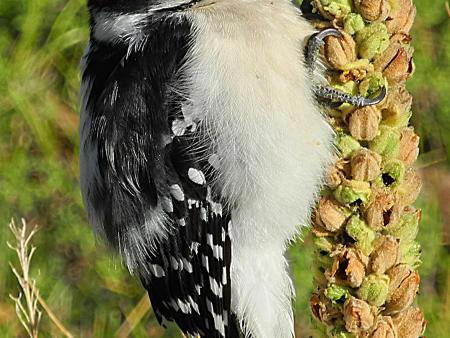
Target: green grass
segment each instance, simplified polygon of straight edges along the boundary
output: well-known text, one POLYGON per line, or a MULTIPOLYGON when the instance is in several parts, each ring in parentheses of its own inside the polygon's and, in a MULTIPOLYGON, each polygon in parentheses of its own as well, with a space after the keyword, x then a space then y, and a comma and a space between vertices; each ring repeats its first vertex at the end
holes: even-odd
MULTIPOLYGON (((96 246, 91 230, 86 221, 79 192, 77 135, 78 115, 78 89, 79 85, 78 64, 88 36, 87 16, 84 0, 0 0, 0 225, 0 279, 0 337, 24 336, 15 316, 13 304, 8 297, 9 293, 16 294, 18 289, 15 279, 7 267, 9 261, 15 262, 13 252, 6 247, 6 241, 13 239, 6 226, 12 217, 25 217, 29 222, 40 226, 35 243, 38 248, 32 271, 37 280, 42 295, 59 318, 76 337, 112 337, 130 311, 136 306, 143 294, 138 282, 127 275, 119 262, 112 260, 101 246, 96 246)), ((422 162, 443 158, 450 150, 450 67, 450 23, 442 1, 417 0, 418 18, 413 34, 416 51, 415 57, 417 70, 409 85, 416 97, 414 122, 422 137, 423 152, 435 151, 422 162)), ((430 323, 427 336, 435 338, 446 338, 450 329, 450 257, 445 235, 450 230, 441 213, 442 200, 430 183, 419 204, 424 210, 420 239, 424 246, 422 272, 423 283, 419 303, 424 308, 430 323)), ((311 329, 308 300, 312 285, 310 269, 311 253, 311 241, 307 234, 304 241, 291 250, 292 272, 296 280, 297 298, 295 309, 300 337, 307 337, 311 329)), ((148 314, 135 330, 135 337, 179 337, 177 329, 172 327, 166 332, 157 327, 153 314, 148 314)), ((42 337, 61 336, 45 315, 42 325, 42 337)))

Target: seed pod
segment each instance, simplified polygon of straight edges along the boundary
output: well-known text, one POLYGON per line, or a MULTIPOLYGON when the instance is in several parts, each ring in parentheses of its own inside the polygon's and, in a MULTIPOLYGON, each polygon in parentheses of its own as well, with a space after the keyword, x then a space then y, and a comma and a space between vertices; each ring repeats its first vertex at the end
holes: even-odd
POLYGON ((335 256, 333 265, 329 273, 330 279, 335 280, 339 282, 347 285, 351 287, 356 288, 360 286, 362 282, 365 275, 365 268, 361 258, 358 254, 355 249, 350 248, 345 250, 336 256, 335 256))
POLYGON ((367 222, 371 229, 375 230, 379 230, 383 228, 392 222, 396 222, 399 217, 400 208, 394 208, 395 201, 395 197, 391 190, 383 187, 384 188, 374 189, 370 202, 367 207, 365 211, 365 217, 367 222))
POLYGON ((336 163, 329 171, 327 177, 327 185, 332 189, 334 189, 338 187, 346 178, 350 176, 351 169, 349 160, 339 159, 336 163))
POLYGON ((370 304, 378 307, 384 304, 388 296, 389 288, 389 278, 387 275, 379 274, 373 274, 366 276, 362 284, 357 293, 358 297, 366 301, 370 304))
POLYGON ((328 196, 323 196, 320 201, 318 208, 318 214, 321 220, 324 227, 328 230, 332 232, 338 231, 343 225, 350 214, 350 213, 338 204, 336 200, 328 196))
POLYGON ((397 332, 398 338, 414 338, 421 337, 425 330, 426 326, 426 322, 423 313, 419 308, 411 307, 403 312, 393 317, 393 322, 397 332))
POLYGON ((325 58, 328 62, 333 68, 343 70, 345 65, 352 62, 356 60, 356 46, 355 42, 352 37, 348 34, 342 30, 343 37, 337 37, 331 36, 326 39, 324 47, 324 54, 325 58))
POLYGON ((403 182, 397 189, 397 194, 399 202, 403 205, 409 205, 415 202, 421 190, 422 186, 422 181, 421 177, 416 170, 411 168, 406 171, 403 182))
POLYGON ((400 252, 400 248, 398 240, 392 236, 383 236, 376 240, 375 244, 375 248, 371 256, 370 267, 373 272, 381 274, 386 272, 389 269, 396 264, 399 259, 400 252))
POLYGON ((387 316, 380 317, 373 331, 368 337, 369 338, 397 338, 397 334, 391 317, 387 316))
POLYGON ((350 296, 344 304, 343 312, 344 314, 345 327, 349 332, 357 334, 363 333, 371 328, 375 320, 375 316, 370 306, 365 302, 359 299, 350 296))
POLYGON ((374 139, 378 133, 378 129, 381 118, 381 112, 373 106, 367 106, 356 109, 352 112, 348 120, 350 133, 355 139, 369 141, 374 139))
POLYGON ((371 181, 375 179, 381 172, 380 168, 381 164, 381 156, 376 153, 365 148, 361 148, 361 149, 353 153, 351 160, 351 174, 353 179, 361 181, 371 181))
POLYGON ((405 165, 410 166, 416 161, 419 153, 419 140, 420 140, 419 136, 415 133, 413 128, 406 128, 401 131, 399 150, 398 159, 400 159, 405 165))
POLYGON ((403 311, 411 305, 419 289, 420 279, 418 273, 408 266, 404 264, 399 264, 388 271, 387 274, 390 279, 388 300, 387 298, 385 314, 394 314, 403 311))
POLYGON ((395 86, 390 88, 389 93, 387 98, 381 106, 384 124, 394 128, 403 128, 408 126, 411 115, 412 97, 409 93, 404 86, 395 86))
POLYGON ((412 59, 413 49, 408 43, 411 38, 409 35, 403 34, 396 34, 391 37, 389 47, 380 55, 374 60, 375 70, 382 72, 390 85, 395 85, 400 84, 407 80, 413 71, 412 59))
POLYGON ((315 318, 322 322, 327 324, 331 324, 338 319, 342 318, 342 314, 338 309, 334 307, 330 300, 323 296, 323 292, 319 294, 313 294, 310 300, 311 311, 315 318))
POLYGON ((385 0, 354 0, 354 4, 357 10, 366 20, 373 21, 379 20, 382 21, 386 19, 388 15, 390 10, 390 6, 389 1, 385 0))
POLYGON ((409 33, 413 23, 416 13, 416 9, 411 0, 395 0, 391 2, 391 13, 386 21, 386 25, 388 30, 390 34, 401 33, 409 33))

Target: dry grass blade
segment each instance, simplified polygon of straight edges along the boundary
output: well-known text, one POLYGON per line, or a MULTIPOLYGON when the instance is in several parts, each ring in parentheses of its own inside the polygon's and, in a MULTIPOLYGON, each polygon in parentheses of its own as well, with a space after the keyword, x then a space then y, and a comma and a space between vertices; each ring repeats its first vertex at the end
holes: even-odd
POLYGON ((150 311, 151 307, 147 294, 144 294, 138 303, 126 317, 126 321, 120 326, 115 335, 115 337, 119 338, 123 338, 128 337, 134 329, 139 323, 146 313, 150 311))
POLYGON ((13 219, 8 226, 15 237, 15 245, 7 244, 9 248, 16 252, 20 266, 20 271, 10 262, 11 269, 17 280, 21 289, 17 297, 10 295, 10 297, 15 303, 16 315, 30 337, 34 338, 38 337, 40 320, 41 322, 42 312, 38 305, 44 310, 52 321, 64 335, 69 338, 73 338, 73 336, 61 323, 53 312, 39 294, 39 290, 36 285, 36 280, 30 276, 30 272, 31 260, 37 248, 29 244, 37 231, 36 227, 28 233, 26 221, 21 219, 22 227, 17 227, 13 219), (25 299, 25 305, 22 300, 23 295, 25 299))
POLYGON ((15 237, 16 242, 14 246, 9 243, 7 243, 10 248, 16 252, 20 265, 20 270, 17 270, 11 263, 10 265, 13 272, 16 277, 21 289, 20 294, 16 297, 10 295, 11 299, 15 302, 16 312, 19 320, 24 327, 30 337, 34 338, 38 336, 40 320, 41 320, 42 313, 38 306, 39 291, 36 287, 36 281, 29 276, 31 261, 36 248, 28 245, 36 232, 36 228, 27 234, 27 226, 25 220, 22 219, 22 227, 17 227, 13 219, 8 226, 15 237), (24 296, 24 301, 23 303, 22 296, 24 296))

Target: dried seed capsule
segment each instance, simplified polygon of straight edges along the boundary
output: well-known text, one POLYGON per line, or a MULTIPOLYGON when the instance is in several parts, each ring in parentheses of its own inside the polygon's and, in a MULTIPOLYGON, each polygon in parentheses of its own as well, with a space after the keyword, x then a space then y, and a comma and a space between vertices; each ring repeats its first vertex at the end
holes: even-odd
POLYGON ((344 36, 340 38, 331 36, 326 39, 324 49, 324 54, 325 58, 332 67, 336 69, 343 70, 345 65, 352 62, 356 60, 356 46, 355 42, 351 36, 345 32, 341 32, 344 36))
POLYGON ((336 200, 335 200, 329 196, 325 196, 320 199, 318 210, 318 214, 323 225, 326 229, 332 232, 338 231, 343 225, 350 214, 350 212, 346 210, 338 204, 336 200))
POLYGON ((388 271, 387 274, 390 279, 388 300, 387 298, 385 314, 394 314, 403 311, 411 305, 418 291, 420 282, 420 278, 417 272, 405 264, 399 264, 388 271))
POLYGON ((359 299, 350 296, 344 304, 343 312, 344 314, 345 327, 348 331, 352 333, 359 334, 364 332, 370 329, 374 323, 375 316, 370 306, 365 302, 359 299))
POLYGON ((391 317, 387 316, 380 317, 373 331, 368 337, 369 338, 397 338, 396 330, 391 317))
POLYGON ((395 199, 394 195, 390 189, 384 188, 380 188, 378 189, 374 189, 370 202, 365 211, 365 217, 368 224, 372 229, 377 230, 381 229, 392 221, 398 215, 394 213, 394 207, 395 199))
POLYGON ((398 338, 414 338, 421 337, 425 330, 426 326, 426 322, 423 313, 419 308, 411 307, 405 311, 393 317, 393 322, 396 329, 398 338))
POLYGON ((397 239, 391 236, 383 236, 376 240, 375 244, 375 248, 371 255, 370 267, 373 272, 381 274, 386 272, 389 269, 396 264, 399 259, 400 252, 400 248, 399 243, 397 239))
POLYGON ((406 89, 404 86, 395 86, 390 88, 389 93, 387 98, 381 107, 382 111, 383 119, 383 124, 387 125, 394 128, 403 128, 408 126, 411 115, 412 97, 410 93, 406 89))
POLYGON ((366 276, 361 286, 358 290, 358 297, 366 301, 370 304, 378 307, 384 304, 388 296, 389 288, 389 278, 387 275, 379 274, 373 274, 366 276))
POLYGON ((360 256, 355 249, 350 248, 344 250, 339 254, 335 256, 333 265, 329 273, 329 278, 354 288, 356 288, 360 286, 362 282, 365 275, 365 269, 364 265, 360 256))
POLYGON ((403 84, 409 77, 412 73, 414 68, 412 62, 413 49, 409 44, 410 36, 405 34, 396 34, 391 37, 389 47, 380 55, 374 60, 375 70, 382 72, 384 77, 385 77, 390 85, 394 85, 403 84))
POLYGON ((411 168, 406 171, 403 182, 397 189, 397 194, 399 202, 403 205, 409 205, 414 203, 419 195, 422 187, 422 180, 420 175, 413 169, 411 168))
POLYGON ((354 4, 357 10, 366 20, 373 21, 377 20, 382 21, 386 19, 388 15, 390 10, 390 6, 389 1, 385 0, 354 0, 354 4))
POLYGON ((419 140, 420 140, 419 136, 415 133, 413 128, 406 128, 401 131, 398 159, 400 159, 405 165, 410 166, 415 162, 418 156, 419 152, 419 140))
POLYGON ((318 294, 313 294, 310 300, 310 305, 313 316, 318 320, 327 324, 331 324, 338 319, 342 318, 342 314, 338 309, 334 307, 330 300, 323 296, 323 292, 318 294))
POLYGON ((386 23, 387 28, 390 34, 399 33, 408 33, 412 26, 416 13, 416 9, 413 4, 412 0, 396 0, 391 2, 391 12, 388 19, 386 23))
POLYGON ((351 170, 352 178, 356 180, 363 181, 371 181, 375 179, 380 174, 381 156, 376 153, 365 148, 361 148, 361 149, 353 153, 351 160, 351 170))
POLYGON ((346 178, 350 176, 350 172, 351 170, 350 166, 350 162, 349 160, 339 159, 336 163, 330 170, 328 173, 327 178, 327 185, 332 189, 334 189, 338 187, 346 178))
POLYGON ((379 126, 381 119, 381 113, 376 107, 372 106, 365 106, 367 107, 362 107, 355 110, 351 113, 348 122, 349 126, 349 130, 351 134, 355 139, 369 141, 374 139, 377 135, 379 126))

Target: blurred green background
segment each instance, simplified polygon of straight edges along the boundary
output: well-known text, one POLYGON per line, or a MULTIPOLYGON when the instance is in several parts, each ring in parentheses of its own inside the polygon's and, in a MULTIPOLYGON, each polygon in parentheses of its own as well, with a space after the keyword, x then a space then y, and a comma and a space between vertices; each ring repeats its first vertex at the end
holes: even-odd
MULTIPOLYGON (((78 182, 78 153, 77 144, 79 75, 78 64, 88 37, 87 11, 83 0, 0 0, 0 275, 0 337, 23 337, 24 333, 16 318, 13 303, 7 295, 18 293, 17 283, 8 267, 8 262, 17 263, 14 253, 6 247, 6 240, 13 241, 7 225, 11 218, 25 217, 30 225, 38 224, 40 229, 34 241, 37 248, 32 269, 42 296, 60 319, 76 337, 114 337, 130 312, 146 308, 138 305, 144 294, 136 281, 129 276, 119 262, 110 258, 102 247, 96 245, 83 211, 78 182)), ((421 137, 422 154, 418 163, 425 180, 425 187, 418 205, 424 210, 419 241, 423 244, 422 286, 418 301, 425 311, 429 324, 426 335, 433 338, 450 337, 450 171, 450 20, 442 0, 416 0, 418 14, 413 32, 416 72, 408 84, 415 97, 413 122, 421 137)), ((312 286, 310 270, 311 240, 306 233, 304 242, 293 247, 290 257, 297 286, 296 315, 298 337, 310 337, 311 327, 308 300, 312 286)), ((179 337, 179 333, 173 326, 166 332, 159 328, 152 313, 148 312, 133 331, 132 337, 179 337)), ((42 337, 61 337, 60 333, 44 314, 41 330, 42 337)))

